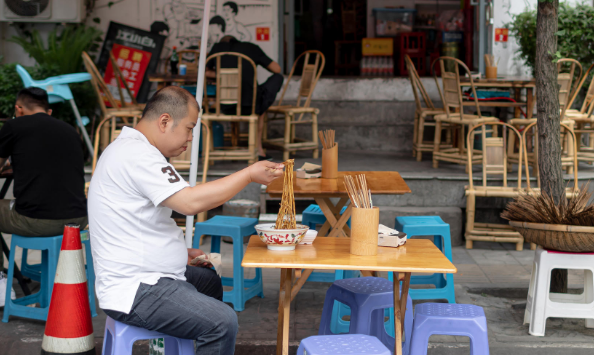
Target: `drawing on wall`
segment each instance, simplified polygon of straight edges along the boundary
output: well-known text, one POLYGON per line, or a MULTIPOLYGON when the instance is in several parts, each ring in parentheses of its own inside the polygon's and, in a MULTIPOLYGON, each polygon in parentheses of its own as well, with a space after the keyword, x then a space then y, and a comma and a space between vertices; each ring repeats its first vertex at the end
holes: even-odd
MULTIPOLYGON (((211 0, 211 4, 209 24, 209 35, 207 47, 208 51, 226 35, 231 35, 239 40, 259 44, 266 37, 256 35, 257 27, 261 32, 263 27, 271 28, 274 14, 272 12, 272 0, 237 0, 233 1, 221 0, 211 0)), ((200 49, 200 43, 205 0, 153 0, 153 21, 151 25, 151 32, 164 35, 167 39, 162 54, 163 58, 169 57, 174 45, 178 50, 185 49, 200 49)))

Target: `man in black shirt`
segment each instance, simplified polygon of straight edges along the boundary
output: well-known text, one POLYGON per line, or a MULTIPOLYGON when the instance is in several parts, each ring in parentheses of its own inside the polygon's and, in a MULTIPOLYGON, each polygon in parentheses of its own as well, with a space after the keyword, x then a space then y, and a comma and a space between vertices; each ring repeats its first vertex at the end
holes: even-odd
MULTIPOLYGON (((261 66, 273 74, 262 84, 257 86, 255 114, 259 115, 257 139, 257 147, 260 161, 271 157, 266 156, 262 147, 262 133, 265 113, 275 100, 277 94, 281 89, 284 79, 280 72, 281 70, 280 65, 268 57, 259 46, 248 42, 241 42, 231 36, 224 36, 220 42, 215 44, 211 50, 210 55, 222 52, 234 52, 243 54, 253 60, 255 64, 261 66)), ((247 115, 251 114, 253 95, 253 85, 254 71, 252 66, 245 60, 243 60, 242 67, 242 84, 241 93, 242 115, 247 115)), ((227 56, 221 57, 221 68, 237 68, 237 57, 227 56)), ((211 60, 208 64, 207 77, 216 78, 216 73, 214 71, 215 61, 211 60)), ((235 114, 236 110, 235 105, 225 105, 230 107, 222 107, 223 114, 235 114)), ((210 21, 216 20, 216 16, 210 21)))
MULTIPOLYGON (((43 89, 31 87, 22 90, 18 93, 15 108, 15 119, 6 121, 0 130, 0 167, 4 166, 9 156, 14 176, 14 191, 15 201, 4 199, 0 201, 0 232, 34 237, 62 235, 65 224, 74 223, 80 225, 82 229, 87 226, 87 208, 84 190, 84 162, 82 142, 76 130, 70 125, 50 116, 51 112, 48 101, 48 95, 43 89)), ((0 249, 0 265, 2 265, 2 253, 0 249)))

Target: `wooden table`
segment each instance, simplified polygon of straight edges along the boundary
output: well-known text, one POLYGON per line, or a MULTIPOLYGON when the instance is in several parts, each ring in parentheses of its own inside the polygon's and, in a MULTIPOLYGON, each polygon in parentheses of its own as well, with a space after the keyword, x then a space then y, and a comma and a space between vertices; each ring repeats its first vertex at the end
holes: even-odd
POLYGON ((197 84, 197 75, 195 74, 177 75, 173 75, 168 73, 166 74, 148 74, 148 78, 150 82, 157 82, 158 87, 157 88, 158 90, 164 87, 169 85, 174 82, 178 83, 182 83, 197 84))
POLYGON ((379 247, 377 256, 359 256, 350 254, 350 238, 317 238, 312 245, 297 245, 295 251, 270 251, 258 236, 252 236, 247 247, 242 263, 242 267, 271 268, 281 268, 281 273, 278 314, 277 347, 277 355, 288 355, 290 304, 307 279, 309 274, 304 273, 299 276, 301 269, 353 270, 368 271, 395 271, 394 280, 403 280, 402 293, 400 293, 400 282, 394 282, 394 296, 395 347, 397 355, 402 355, 402 334, 411 273, 456 273, 457 269, 431 241, 424 239, 409 239, 405 245, 398 248, 379 247))
MULTIPOLYGON (((530 77, 508 76, 499 76, 495 79, 490 79, 482 78, 473 80, 475 88, 493 88, 514 89, 514 99, 518 102, 506 102, 484 101, 479 101, 479 106, 492 107, 514 107, 515 109, 514 117, 519 119, 520 113, 519 108, 525 106, 527 110, 526 115, 528 119, 532 118, 532 114, 535 100, 534 99, 535 79, 530 77), (521 90, 526 88, 526 102, 521 102, 521 90)), ((460 84, 463 86, 470 86, 470 81, 466 78, 460 77, 460 84)), ((464 106, 474 106, 474 101, 464 102, 464 106)))
MULTIPOLYGON (((322 227, 318 234, 320 236, 327 236, 331 237, 342 236, 350 236, 350 229, 346 223, 349 219, 351 215, 351 206, 350 203, 341 217, 340 212, 345 205, 349 202, 348 194, 345 187, 343 177, 346 175, 354 175, 365 174, 368 187, 371 191, 372 195, 380 194, 391 195, 399 195, 412 192, 398 172, 387 171, 353 171, 351 172, 338 172, 338 179, 300 179, 294 178, 294 196, 297 198, 313 198, 319 206, 327 220, 322 227), (339 198, 339 200, 335 205, 329 198, 339 198)), ((282 196, 283 184, 283 179, 275 179, 268 187, 266 191, 272 198, 277 198, 282 196)))

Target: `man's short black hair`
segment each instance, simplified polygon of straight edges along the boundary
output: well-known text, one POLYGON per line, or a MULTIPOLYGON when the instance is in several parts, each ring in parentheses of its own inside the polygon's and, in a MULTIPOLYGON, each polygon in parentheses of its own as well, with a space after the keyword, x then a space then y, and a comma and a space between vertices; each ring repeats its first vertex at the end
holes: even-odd
POLYGON ((217 15, 210 19, 209 25, 218 25, 221 27, 221 31, 224 33, 226 29, 226 23, 224 19, 221 16, 217 15))
POLYGON ((29 87, 19 91, 17 95, 16 101, 21 105, 29 110, 33 110, 37 108, 41 108, 46 112, 50 110, 48 99, 48 95, 46 91, 40 88, 36 87, 29 87))
POLYGON ((182 88, 174 86, 168 86, 156 92, 147 103, 143 112, 142 119, 156 119, 167 112, 173 119, 175 127, 184 117, 188 116, 188 111, 189 105, 194 105, 198 111, 199 110, 198 105, 194 97, 186 90, 182 88))
POLYGON ((233 13, 237 15, 238 13, 238 6, 236 2, 232 1, 228 1, 223 4, 223 8, 224 6, 228 6, 232 9, 233 13))

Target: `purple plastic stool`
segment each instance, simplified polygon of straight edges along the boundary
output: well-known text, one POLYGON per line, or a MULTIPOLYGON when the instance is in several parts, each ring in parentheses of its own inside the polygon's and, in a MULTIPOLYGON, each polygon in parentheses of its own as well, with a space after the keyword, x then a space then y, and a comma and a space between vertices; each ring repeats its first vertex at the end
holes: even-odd
POLYGON ((486 318, 482 307, 465 304, 425 303, 416 305, 412 338, 410 350, 410 355, 426 355, 428 346, 429 337, 434 334, 441 335, 466 336, 470 338, 470 355, 489 355, 489 345, 486 318))
POLYGON ((132 355, 132 350, 134 342, 138 340, 143 340, 161 338, 165 338, 165 355, 194 355, 194 340, 188 339, 181 339, 169 336, 158 332, 127 325, 114 320, 108 316, 106 320, 105 332, 102 355, 132 355))
POLYGON ((297 355, 333 355, 338 354, 361 355, 391 355, 391 352, 375 337, 367 335, 355 334, 344 334, 340 335, 321 335, 308 337, 302 340, 297 351, 297 355))
MULTIPOLYGON (((363 277, 338 280, 331 285, 326 294, 318 335, 332 335, 331 324, 333 307, 337 301, 350 307, 351 311, 349 334, 363 334, 377 337, 389 350, 394 350, 395 339, 386 332, 384 321, 384 310, 394 306, 393 283, 384 278, 376 277, 363 277)), ((404 326, 405 334, 402 350, 404 355, 408 355, 413 323, 413 312, 412 299, 408 295, 404 326)))

